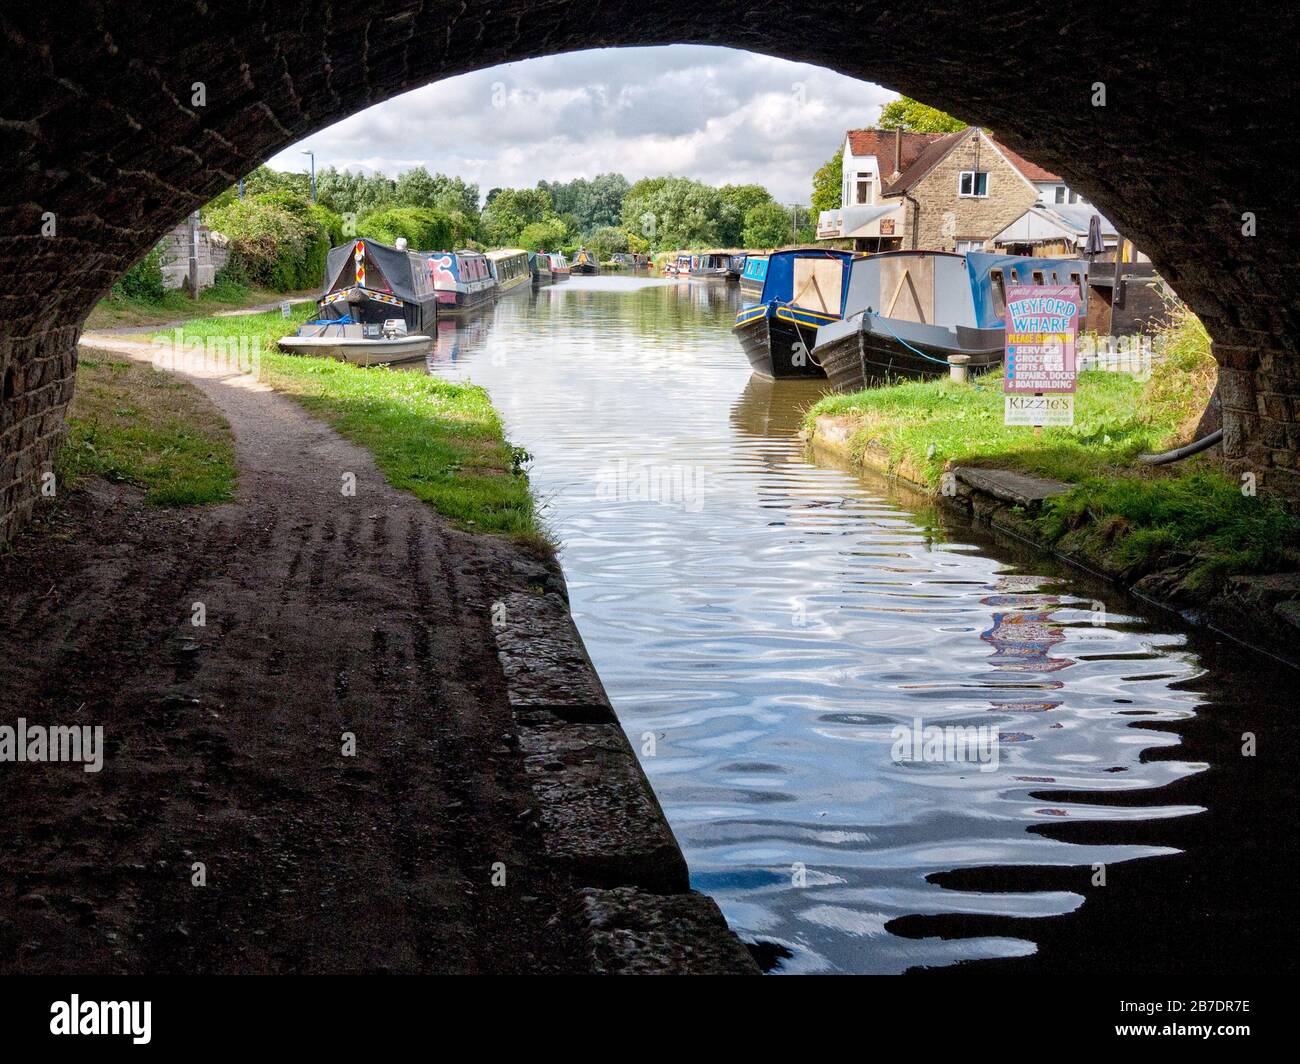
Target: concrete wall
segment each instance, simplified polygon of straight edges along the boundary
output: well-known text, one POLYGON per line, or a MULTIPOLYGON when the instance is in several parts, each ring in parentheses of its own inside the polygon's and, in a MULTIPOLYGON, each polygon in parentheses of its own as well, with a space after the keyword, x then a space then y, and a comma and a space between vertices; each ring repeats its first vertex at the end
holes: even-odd
POLYGON ((1292 42, 1300 35, 1300 7, 1268 5, 1129 5, 1119 10, 1074 0, 1045 5, 1024 0, 990 0, 960 17, 930 4, 900 5, 879 0, 814 9, 780 0, 760 18, 740 0, 668 8, 625 0, 580 5, 564 0, 511 0, 466 6, 392 0, 329 8, 311 0, 222 0, 176 8, 109 0, 70 16, 50 4, 6 10, 0 53, 8 81, 0 105, 0 373, 8 383, 0 404, 0 472, 24 471, 4 488, 0 527, 7 533, 28 510, 59 438, 81 321, 127 266, 169 229, 272 154, 357 110, 428 82, 494 64, 582 48, 678 42, 727 45, 819 64, 895 89, 995 131, 999 141, 1064 177, 1150 256, 1157 269, 1208 325, 1221 366, 1226 455, 1233 468, 1255 472, 1261 492, 1300 500, 1300 264, 1300 222, 1293 185, 1278 160, 1300 156, 1300 117, 1292 42))

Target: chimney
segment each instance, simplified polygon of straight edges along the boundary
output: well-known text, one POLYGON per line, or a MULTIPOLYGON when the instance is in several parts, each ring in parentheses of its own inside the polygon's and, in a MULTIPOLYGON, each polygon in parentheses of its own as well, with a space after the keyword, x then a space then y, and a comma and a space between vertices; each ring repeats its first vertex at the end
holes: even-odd
POLYGON ((894 151, 894 164, 893 173, 896 178, 901 172, 901 156, 902 134, 901 128, 895 128, 894 151))

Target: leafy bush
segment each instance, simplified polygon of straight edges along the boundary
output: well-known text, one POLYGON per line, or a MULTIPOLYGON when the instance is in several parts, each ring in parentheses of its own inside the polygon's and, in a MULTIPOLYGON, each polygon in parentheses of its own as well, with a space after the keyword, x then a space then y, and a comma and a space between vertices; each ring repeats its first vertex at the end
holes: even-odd
POLYGON ((426 208, 398 207, 375 212, 362 217, 357 224, 357 236, 370 238, 392 246, 398 238, 405 238, 411 250, 430 251, 452 248, 455 233, 451 219, 441 212, 426 208))
POLYGON ((321 283, 331 239, 325 223, 319 218, 323 208, 316 207, 293 192, 279 191, 231 202, 209 212, 208 225, 230 238, 232 257, 249 283, 277 291, 290 291, 314 287, 321 283))
POLYGON ((554 216, 542 221, 530 223, 523 228, 518 239, 519 246, 525 250, 538 251, 542 250, 554 251, 560 248, 569 238, 568 229, 561 219, 554 216))
POLYGON ((151 303, 161 302, 166 295, 161 264, 164 243, 160 242, 126 272, 113 287, 111 293, 111 298, 151 303))

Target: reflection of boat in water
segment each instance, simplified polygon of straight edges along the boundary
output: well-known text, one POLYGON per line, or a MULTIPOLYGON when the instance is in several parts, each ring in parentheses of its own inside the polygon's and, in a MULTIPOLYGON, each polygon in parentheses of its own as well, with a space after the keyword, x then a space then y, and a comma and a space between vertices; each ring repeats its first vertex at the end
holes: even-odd
POLYGON ((785 381, 779 384, 770 378, 751 373, 742 392, 730 409, 730 421, 734 428, 748 436, 787 440, 800 429, 805 411, 828 391, 825 380, 812 379, 785 381))
POLYGON ((1073 285, 1080 290, 1080 316, 1086 315, 1087 263, 1077 259, 1039 259, 972 252, 964 254, 936 251, 896 251, 855 259, 849 271, 842 320, 827 324, 819 333, 813 353, 838 392, 854 391, 899 377, 926 377, 947 373, 949 355, 966 355, 972 372, 988 369, 1002 362, 1005 337, 1006 288, 1013 284, 1073 285))
POLYGON ((849 267, 854 259, 853 253, 822 248, 806 248, 774 252, 768 257, 761 302, 746 305, 736 314, 733 329, 755 373, 778 379, 824 377, 822 369, 809 353, 817 343, 820 329, 838 320, 841 315, 849 267))
POLYGON ((332 358, 360 365, 375 365, 421 358, 430 350, 437 317, 437 298, 421 254, 364 238, 329 251, 326 268, 327 284, 318 304, 318 317, 298 327, 297 334, 279 339, 278 346, 289 353, 332 358))
MULTIPOLYGON (((1052 615, 1062 604, 1059 597, 1018 588, 1037 588, 1041 578, 1006 576, 998 580, 998 593, 980 599, 981 604, 994 608, 992 627, 981 633, 980 638, 995 648, 990 660, 992 666, 1005 671, 1047 673, 1061 670, 1076 663, 1071 659, 1049 657, 1051 648, 1065 639, 1060 625, 1052 620, 1052 615)), ((1035 703, 1034 708, 1051 708, 1035 703)), ((1009 703, 1003 708, 1014 708, 1009 703)))

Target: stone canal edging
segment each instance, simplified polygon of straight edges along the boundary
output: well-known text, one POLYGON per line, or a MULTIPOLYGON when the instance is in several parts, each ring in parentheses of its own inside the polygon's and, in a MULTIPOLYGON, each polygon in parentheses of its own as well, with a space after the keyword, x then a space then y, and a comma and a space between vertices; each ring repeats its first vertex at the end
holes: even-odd
POLYGON ((1287 664, 1300 668, 1300 655, 1294 650, 1300 633, 1300 573, 1231 576, 1211 598, 1186 586, 1182 569, 1157 570, 1133 581, 1126 572, 1108 563, 1107 557, 1072 549, 1069 534, 1056 544, 1044 542, 1034 521, 1046 500, 1069 491, 1072 485, 1008 470, 978 467, 951 467, 950 491, 934 491, 906 466, 900 466, 884 448, 868 441, 865 447, 855 444, 853 419, 827 414, 816 419, 813 428, 799 433, 804 441, 837 464, 878 473, 943 506, 1084 571, 1118 585, 1145 602, 1178 615, 1187 623, 1210 629, 1287 664))
POLYGON ((493 629, 528 782, 536 798, 546 854, 580 886, 575 903, 587 939, 585 947, 593 973, 758 974, 757 964, 727 925, 714 900, 690 889, 685 859, 591 662, 563 597, 554 590, 544 593, 514 592, 494 606, 493 629))

